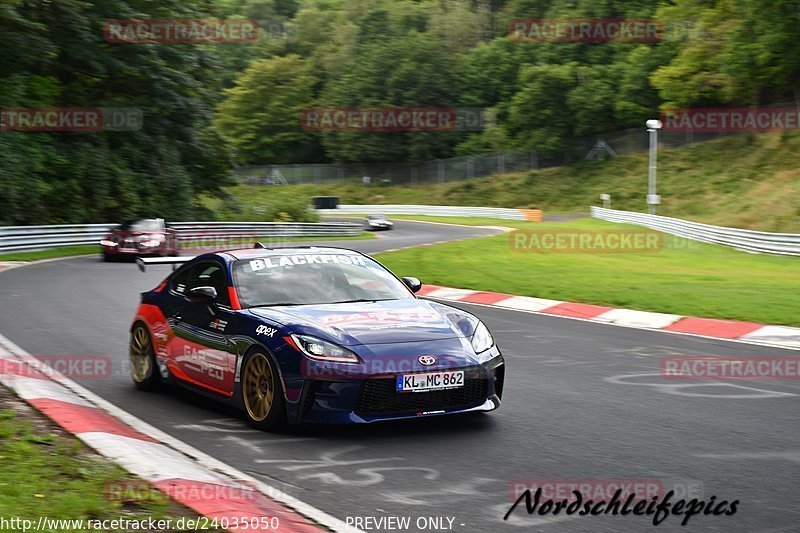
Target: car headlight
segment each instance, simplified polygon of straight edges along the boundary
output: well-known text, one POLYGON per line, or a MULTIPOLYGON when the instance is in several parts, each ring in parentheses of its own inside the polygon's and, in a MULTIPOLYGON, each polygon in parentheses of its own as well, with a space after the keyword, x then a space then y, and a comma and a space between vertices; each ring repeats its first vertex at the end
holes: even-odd
POLYGON ((105 239, 100 241, 101 246, 110 247, 114 247, 118 246, 118 243, 105 239))
POLYGON ((156 240, 147 240, 139 243, 139 246, 144 247, 156 247, 160 245, 162 241, 156 240))
POLYGON ((491 348, 494 344, 494 340, 487 327, 481 322, 479 322, 472 337, 471 344, 476 354, 481 353, 491 348))
POLYGON ((360 361, 356 354, 349 350, 333 343, 307 335, 292 335, 291 337, 297 346, 304 354, 313 359, 322 361, 352 363, 359 363, 360 361))

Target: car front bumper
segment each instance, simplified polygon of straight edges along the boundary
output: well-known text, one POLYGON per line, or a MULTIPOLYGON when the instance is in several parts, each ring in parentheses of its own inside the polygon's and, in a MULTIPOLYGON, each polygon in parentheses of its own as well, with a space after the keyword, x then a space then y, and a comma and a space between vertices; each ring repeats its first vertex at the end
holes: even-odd
POLYGON ((499 355, 484 364, 464 367, 446 368, 447 371, 464 370, 466 383, 460 388, 419 392, 396 392, 395 387, 396 379, 400 373, 354 379, 336 376, 329 377, 322 375, 304 379, 298 401, 294 405, 289 418, 297 423, 369 423, 381 421, 434 416, 479 411, 490 411, 498 408, 501 402, 505 375, 504 358, 499 355))

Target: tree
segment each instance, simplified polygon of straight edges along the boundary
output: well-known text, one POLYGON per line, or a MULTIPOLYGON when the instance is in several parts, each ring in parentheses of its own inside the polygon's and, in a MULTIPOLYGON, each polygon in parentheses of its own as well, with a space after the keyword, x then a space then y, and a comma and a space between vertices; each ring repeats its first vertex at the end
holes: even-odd
POLYGON ((305 60, 296 55, 257 60, 237 79, 234 87, 224 92, 225 98, 217 108, 215 124, 237 152, 236 158, 240 163, 255 164, 272 164, 307 160, 314 157, 317 152, 317 142, 315 134, 301 128, 301 112, 313 106, 313 88, 317 82, 305 60))
POLYGON ((565 65, 547 65, 526 67, 520 74, 520 89, 512 98, 509 110, 508 126, 511 134, 515 137, 519 146, 536 150, 543 153, 556 153, 564 146, 564 142, 571 133, 573 120, 568 103, 568 93, 577 86, 576 67, 575 63, 565 65))

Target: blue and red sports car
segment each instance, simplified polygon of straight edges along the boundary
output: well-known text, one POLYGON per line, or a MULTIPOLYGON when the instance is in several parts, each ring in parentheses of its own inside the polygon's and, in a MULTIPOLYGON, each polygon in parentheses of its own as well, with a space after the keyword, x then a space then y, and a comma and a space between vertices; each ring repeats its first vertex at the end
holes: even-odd
POLYGON ((195 257, 138 259, 142 270, 149 264, 182 264, 156 288, 144 294, 131 330, 130 365, 132 379, 139 389, 151 389, 163 381, 182 385, 240 408, 253 426, 267 430, 287 422, 366 423, 375 421, 477 411, 492 411, 500 405, 504 381, 504 360, 487 327, 471 313, 415 296, 421 285, 417 278, 398 278, 374 259, 355 251, 329 247, 266 248, 256 244, 256 248, 205 254, 195 257))

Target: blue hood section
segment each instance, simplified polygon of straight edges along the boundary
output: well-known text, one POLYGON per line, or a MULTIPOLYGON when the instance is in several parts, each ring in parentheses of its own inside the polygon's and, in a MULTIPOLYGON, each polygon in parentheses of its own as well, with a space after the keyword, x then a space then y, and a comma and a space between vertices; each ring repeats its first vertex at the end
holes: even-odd
POLYGON ((281 325, 294 333, 310 335, 328 340, 344 346, 350 346, 435 341, 439 340, 471 337, 477 324, 477 318, 467 312, 435 302, 417 299, 404 299, 376 302, 250 308, 250 312, 256 316, 281 325))

